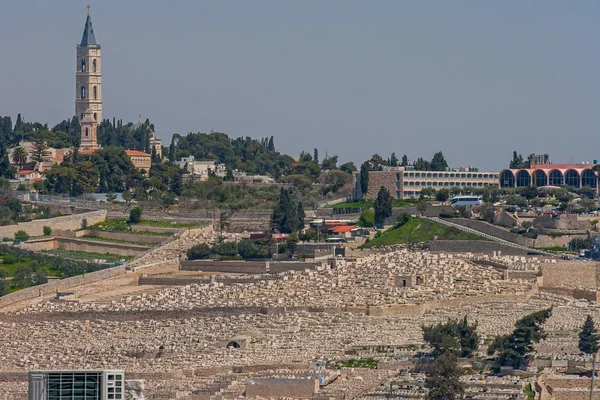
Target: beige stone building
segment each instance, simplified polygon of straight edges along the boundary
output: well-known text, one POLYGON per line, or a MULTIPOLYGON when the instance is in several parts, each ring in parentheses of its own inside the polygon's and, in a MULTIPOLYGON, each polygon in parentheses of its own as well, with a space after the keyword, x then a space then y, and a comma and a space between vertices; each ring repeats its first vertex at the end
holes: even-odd
POLYGON ((126 154, 128 155, 132 162, 135 167, 146 172, 150 170, 151 164, 151 155, 141 151, 133 150, 125 150, 126 154))
POLYGON ((438 190, 443 188, 450 189, 454 187, 464 188, 464 192, 468 192, 470 188, 482 188, 489 185, 499 186, 499 172, 480 172, 473 168, 456 168, 443 171, 416 171, 407 167, 387 167, 382 171, 369 171, 369 179, 368 192, 363 195, 360 190, 360 173, 354 173, 354 198, 358 199, 363 198, 372 199, 376 198, 379 190, 383 185, 395 199, 415 198, 420 196, 421 189, 428 187, 438 190))

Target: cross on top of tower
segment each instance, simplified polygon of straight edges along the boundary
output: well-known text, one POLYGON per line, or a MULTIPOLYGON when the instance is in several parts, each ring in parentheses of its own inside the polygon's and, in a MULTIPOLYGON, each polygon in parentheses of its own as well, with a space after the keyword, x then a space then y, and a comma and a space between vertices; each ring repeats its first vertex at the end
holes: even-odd
POLYGON ((87 14, 89 17, 90 13, 90 10, 91 6, 89 4, 85 7, 87 7, 87 14))

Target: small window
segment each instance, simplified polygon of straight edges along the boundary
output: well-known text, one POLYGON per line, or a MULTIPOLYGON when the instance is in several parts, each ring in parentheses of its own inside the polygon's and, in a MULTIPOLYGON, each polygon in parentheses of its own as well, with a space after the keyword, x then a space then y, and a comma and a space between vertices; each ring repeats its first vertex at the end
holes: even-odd
POLYGON ((84 58, 81 62, 81 72, 86 72, 86 62, 84 58))
POLYGON ((93 59, 92 64, 92 71, 95 72, 96 72, 97 68, 96 59, 93 59))
POLYGON ((97 121, 97 113, 94 113, 94 120, 97 121))
POLYGON ((81 89, 80 97, 83 101, 86 98, 85 87, 86 86, 82 86, 81 89))
POLYGON ((95 85, 93 88, 93 98, 96 99, 97 99, 97 88, 95 85))
POLYGON ((88 137, 89 135, 89 128, 86 128, 85 131, 85 136, 88 137))

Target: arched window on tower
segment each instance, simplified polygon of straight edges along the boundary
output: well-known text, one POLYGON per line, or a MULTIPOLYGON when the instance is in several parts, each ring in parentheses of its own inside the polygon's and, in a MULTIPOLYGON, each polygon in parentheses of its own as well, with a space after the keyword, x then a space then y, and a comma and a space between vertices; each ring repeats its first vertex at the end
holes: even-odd
POLYGON ((96 99, 97 99, 97 88, 95 85, 93 88, 93 98, 96 99))
POLYGON ((82 59, 81 64, 81 72, 86 72, 86 63, 85 59, 82 59))
POLYGON ((86 127, 85 132, 85 136, 88 137, 89 135, 89 128, 86 127))
POLYGON ((94 120, 97 121, 97 113, 94 113, 94 120))
POLYGON ((96 59, 93 59, 92 64, 92 71, 95 72, 96 72, 97 68, 97 66, 96 59))
POLYGON ((80 97, 83 101, 86 98, 85 87, 86 86, 82 86, 81 89, 80 97))

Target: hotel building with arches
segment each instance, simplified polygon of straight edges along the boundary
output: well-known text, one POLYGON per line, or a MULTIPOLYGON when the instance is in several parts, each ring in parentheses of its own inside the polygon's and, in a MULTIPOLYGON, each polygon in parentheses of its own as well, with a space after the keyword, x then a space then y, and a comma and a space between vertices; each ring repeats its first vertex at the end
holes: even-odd
POLYGON ((598 174, 592 169, 596 164, 550 164, 536 165, 532 168, 514 169, 505 169, 500 172, 499 184, 501 188, 514 188, 530 186, 543 187, 556 187, 564 185, 580 188, 588 186, 597 191, 598 189, 598 174))

